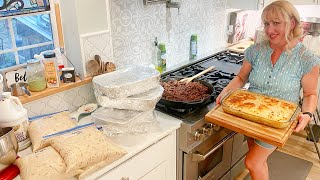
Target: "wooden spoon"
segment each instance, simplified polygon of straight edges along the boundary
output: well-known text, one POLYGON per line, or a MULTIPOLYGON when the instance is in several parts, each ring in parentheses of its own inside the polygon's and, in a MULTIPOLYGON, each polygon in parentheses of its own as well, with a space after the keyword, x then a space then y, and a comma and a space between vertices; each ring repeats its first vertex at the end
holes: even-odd
POLYGON ((183 82, 188 83, 192 81, 194 79, 212 70, 216 67, 214 66, 212 66, 203 71, 191 77, 185 78, 180 80, 180 82, 183 82))

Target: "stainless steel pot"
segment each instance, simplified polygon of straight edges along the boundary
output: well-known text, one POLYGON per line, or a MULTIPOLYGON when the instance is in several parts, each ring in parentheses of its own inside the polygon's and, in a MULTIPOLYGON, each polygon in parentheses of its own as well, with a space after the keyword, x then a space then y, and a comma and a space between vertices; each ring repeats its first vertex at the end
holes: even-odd
POLYGON ((21 82, 13 84, 9 87, 11 87, 11 94, 14 96, 21 96, 25 94, 29 95, 29 96, 31 95, 29 91, 27 90, 27 86, 28 84, 26 83, 21 82))
POLYGON ((1 128, 0 131, 0 171, 1 171, 14 162, 17 156, 18 149, 18 145, 17 140, 14 133, 14 129, 11 127, 7 127, 5 128, 1 128))

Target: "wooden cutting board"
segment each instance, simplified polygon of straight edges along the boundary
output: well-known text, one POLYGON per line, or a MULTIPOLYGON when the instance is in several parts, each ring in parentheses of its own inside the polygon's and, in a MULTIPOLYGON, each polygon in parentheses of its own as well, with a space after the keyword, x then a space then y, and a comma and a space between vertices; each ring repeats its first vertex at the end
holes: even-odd
POLYGON ((234 131, 245 135, 262 141, 279 147, 283 147, 291 134, 297 123, 298 116, 299 112, 294 118, 295 120, 290 123, 288 127, 280 129, 275 128, 271 127, 261 124, 257 123, 238 117, 225 113, 220 105, 219 105, 206 114, 205 119, 207 121, 216 124, 234 131))

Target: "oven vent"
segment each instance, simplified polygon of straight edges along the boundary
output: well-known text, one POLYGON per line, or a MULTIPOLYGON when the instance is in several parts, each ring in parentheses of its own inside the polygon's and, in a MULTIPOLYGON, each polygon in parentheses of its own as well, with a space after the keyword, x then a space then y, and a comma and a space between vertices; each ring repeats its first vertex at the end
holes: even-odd
POLYGON ((168 1, 166 0, 143 0, 145 5, 158 4, 162 3, 166 3, 168 1))

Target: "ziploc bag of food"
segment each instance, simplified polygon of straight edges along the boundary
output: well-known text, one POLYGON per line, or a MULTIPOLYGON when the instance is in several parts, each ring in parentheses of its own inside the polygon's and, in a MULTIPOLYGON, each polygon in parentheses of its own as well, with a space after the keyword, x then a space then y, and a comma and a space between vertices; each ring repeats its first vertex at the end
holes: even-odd
POLYGON ((29 154, 16 160, 15 163, 18 167, 20 171, 20 175, 21 179, 25 180, 44 179, 70 179, 74 176, 82 172, 82 170, 79 170, 71 172, 67 174, 66 171, 66 166, 63 160, 60 155, 55 149, 50 146, 47 147, 37 151, 34 153, 29 154))
POLYGON ((58 112, 44 115, 35 117, 29 119, 30 124, 28 128, 28 132, 32 145, 33 152, 40 149, 48 146, 49 144, 48 139, 43 138, 44 136, 65 130, 76 126, 76 122, 70 117, 70 112, 68 111, 61 111, 63 112, 58 112))
POLYGON ((120 158, 122 156, 127 153, 124 149, 119 146, 115 144, 103 134, 103 133, 96 129, 94 123, 90 123, 57 133, 46 136, 45 138, 50 138, 50 143, 53 148, 58 152, 64 160, 67 166, 66 171, 67 173, 87 167, 111 158, 116 155, 120 158))

